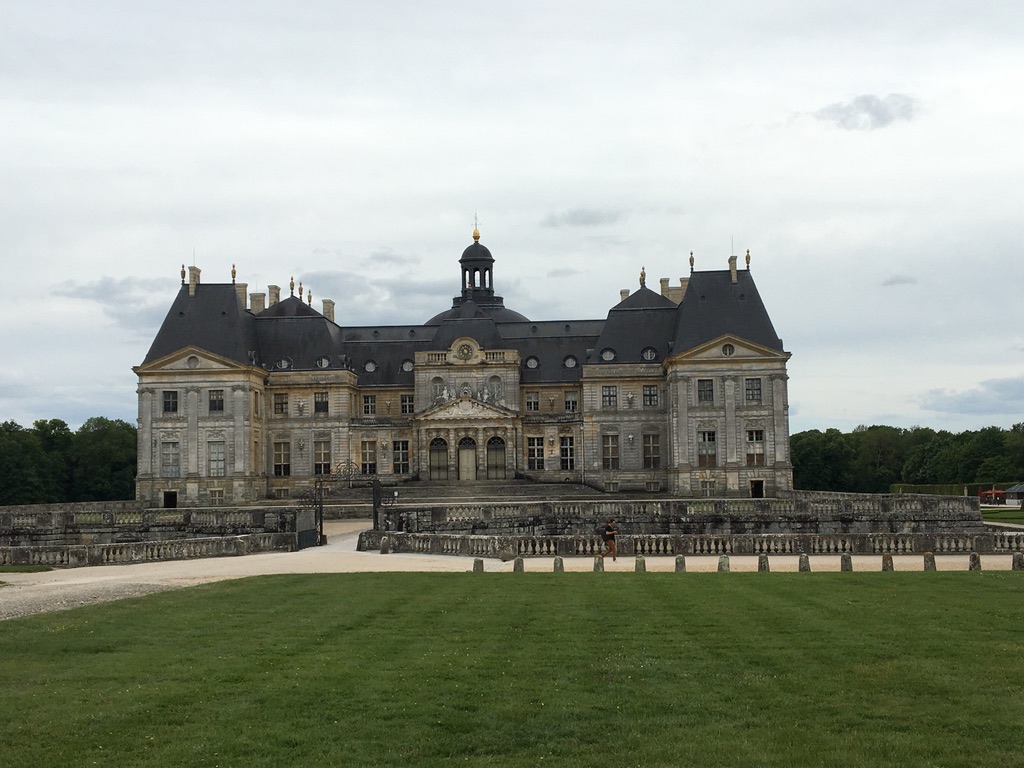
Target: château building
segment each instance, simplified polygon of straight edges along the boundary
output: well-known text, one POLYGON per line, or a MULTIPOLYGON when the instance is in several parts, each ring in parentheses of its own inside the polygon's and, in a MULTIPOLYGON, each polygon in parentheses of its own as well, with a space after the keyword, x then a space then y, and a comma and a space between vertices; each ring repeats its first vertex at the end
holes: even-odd
POLYGON ((726 270, 693 271, 675 287, 662 278, 659 293, 647 288, 643 270, 638 291, 625 290, 603 320, 532 320, 507 307, 494 290, 494 259, 477 232, 460 259, 461 291, 450 307, 418 325, 360 326, 335 322, 335 302, 326 299, 318 312, 300 289, 282 300, 279 286, 251 295, 243 282, 203 284, 198 267, 191 267, 143 363, 138 368, 139 437, 137 491, 139 499, 159 506, 233 504, 299 495, 318 475, 341 471, 380 476, 382 482, 475 482, 526 477, 535 481, 583 483, 606 491, 666 491, 679 496, 761 497, 792 488, 786 367, 789 356, 775 331, 751 275, 749 251, 743 270, 731 256, 726 270))

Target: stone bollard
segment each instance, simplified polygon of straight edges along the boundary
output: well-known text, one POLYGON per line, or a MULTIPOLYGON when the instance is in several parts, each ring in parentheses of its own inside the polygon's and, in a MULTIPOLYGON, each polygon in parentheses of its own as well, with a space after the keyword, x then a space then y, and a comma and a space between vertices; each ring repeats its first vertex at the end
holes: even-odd
POLYGON ((759 555, 758 562, 758 572, 770 572, 770 568, 769 559, 767 554, 763 553, 759 555))
POLYGON ((681 573, 686 572, 686 563, 685 556, 680 554, 676 556, 675 561, 675 573, 681 573))
POLYGON ((925 552, 923 558, 923 563, 924 571, 936 571, 936 563, 934 553, 930 552, 925 552))
POLYGON ((473 565, 473 573, 480 573, 484 572, 484 562, 482 558, 475 558, 473 565))
POLYGON ((894 571, 894 567, 893 558, 891 553, 884 553, 882 556, 882 572, 890 572, 894 571))
POLYGON ((638 554, 635 558, 635 572, 640 573, 646 572, 646 564, 644 556, 638 554))
POLYGON ((593 572, 604 572, 604 558, 598 554, 594 559, 593 572))
POLYGON ((382 536, 380 546, 380 554, 385 555, 390 554, 391 550, 391 546, 390 537, 386 536, 382 536))
POLYGON ((728 555, 721 555, 719 559, 718 568, 718 573, 726 573, 730 572, 730 564, 728 555))
POLYGON ((801 553, 799 557, 798 572, 811 572, 811 568, 808 555, 805 553, 801 553))
POLYGON ((559 556, 554 558, 553 567, 553 571, 559 573, 564 572, 564 565, 562 557, 559 556))
POLYGON ((852 556, 848 553, 843 553, 841 556, 841 572, 853 572, 852 556))
POLYGON ((1012 559, 1012 570, 1024 570, 1024 553, 1020 552, 1014 552, 1012 559))
POLYGON ((976 552, 971 552, 969 558, 969 571, 981 571, 982 569, 981 560, 980 555, 976 552))
POLYGON ((524 562, 522 557, 516 557, 513 562, 513 572, 524 572, 524 562))

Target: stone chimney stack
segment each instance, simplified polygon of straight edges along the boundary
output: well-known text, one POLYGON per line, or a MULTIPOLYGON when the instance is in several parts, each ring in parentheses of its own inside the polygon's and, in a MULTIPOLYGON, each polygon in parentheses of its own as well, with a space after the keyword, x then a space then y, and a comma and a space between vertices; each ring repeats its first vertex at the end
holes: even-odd
POLYGON ((201 270, 195 266, 191 266, 188 268, 189 272, 189 296, 195 296, 196 289, 200 282, 200 276, 201 270))
POLYGON ((620 289, 620 301, 624 301, 630 294, 630 293, 629 289, 620 289))
POLYGON ((252 314, 258 314, 264 311, 266 307, 266 294, 262 293, 252 293, 250 296, 250 303, 252 314))
POLYGON ((268 306, 272 306, 280 301, 280 294, 281 290, 279 286, 275 285, 268 285, 269 297, 269 302, 268 306))
POLYGON ((660 293, 662 296, 669 297, 669 278, 664 277, 659 279, 660 287, 660 293))
POLYGON ((736 284, 738 279, 737 274, 737 257, 733 255, 729 257, 729 266, 732 284, 736 284))
POLYGON ((335 322, 335 300, 327 299, 322 300, 323 310, 322 315, 331 322, 335 322))
POLYGON ((235 286, 237 296, 242 305, 243 309, 247 308, 246 307, 247 297, 247 283, 236 283, 235 286))

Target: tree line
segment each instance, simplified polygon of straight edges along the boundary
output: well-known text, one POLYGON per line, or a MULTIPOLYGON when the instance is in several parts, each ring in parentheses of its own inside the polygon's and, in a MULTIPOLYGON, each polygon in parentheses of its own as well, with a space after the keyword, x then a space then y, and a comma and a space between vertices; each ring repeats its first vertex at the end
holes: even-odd
POLYGON ((137 447, 135 426, 125 421, 96 417, 88 419, 76 432, 60 419, 37 420, 31 428, 25 428, 13 421, 0 423, 0 505, 119 500, 129 500, 135 498, 135 483, 137 447))
POLYGON ((804 431, 791 436, 791 453, 794 470, 794 484, 797 489, 808 490, 884 493, 897 485, 914 485, 1003 486, 1024 481, 1024 423, 1018 423, 1008 430, 993 426, 954 434, 923 427, 899 428, 888 426, 861 426, 847 434, 835 429, 804 431))
MULTIPOLYGON (((790 436, 796 489, 850 492, 885 493, 897 485, 933 485, 990 486, 1024 482, 1024 422, 1006 430, 995 426, 955 434, 923 427, 862 426, 846 434, 835 429, 805 431, 790 436)), ((94 416, 74 432, 60 419, 38 420, 28 429, 11 420, 0 424, 0 505, 134 499, 137 451, 136 426, 124 421, 94 416)))

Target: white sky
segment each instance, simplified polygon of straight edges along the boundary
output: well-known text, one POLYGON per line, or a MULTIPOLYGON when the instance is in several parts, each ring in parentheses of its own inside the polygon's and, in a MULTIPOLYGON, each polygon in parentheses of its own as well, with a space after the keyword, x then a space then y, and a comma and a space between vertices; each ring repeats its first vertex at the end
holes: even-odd
POLYGON ((13 0, 0 7, 0 246, 4 267, 0 421, 62 418, 75 427, 91 415, 136 420, 135 374, 180 285, 181 263, 199 265, 204 282, 229 282, 232 263, 251 292, 301 279, 315 299, 334 298, 339 324, 419 323, 447 307, 459 289, 459 260, 478 212, 483 241, 496 257, 495 286, 508 306, 536 320, 602 318, 645 266, 650 286, 686 275, 691 249, 699 269, 725 269, 729 253, 751 251, 753 276, 788 352, 792 432, 876 423, 961 430, 1024 421, 1024 337, 1015 289, 1024 284, 1022 202, 1024 198, 1024 6, 1006 0, 959 2, 602 2, 191 2, 13 0))

